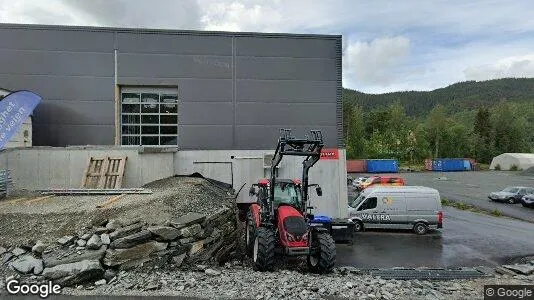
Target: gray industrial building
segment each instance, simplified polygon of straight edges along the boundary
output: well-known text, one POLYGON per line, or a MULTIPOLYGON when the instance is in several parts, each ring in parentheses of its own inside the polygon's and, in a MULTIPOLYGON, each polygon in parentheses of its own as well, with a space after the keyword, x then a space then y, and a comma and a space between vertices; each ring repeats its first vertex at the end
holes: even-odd
POLYGON ((181 150, 270 149, 275 145, 279 128, 292 128, 297 136, 311 129, 322 129, 327 147, 342 148, 341 57, 341 36, 326 35, 269 34, 82 27, 0 24, 0 87, 11 90, 26 89, 40 94, 44 99, 33 114, 33 146, 101 145, 132 146, 161 146, 176 147, 181 150))
MULTIPOLYGON (((0 87, 10 90, 26 89, 40 94, 43 99, 33 114, 32 146, 0 150, 0 169, 10 169, 16 190, 78 187, 89 157, 127 156, 123 187, 139 187, 149 182, 171 176, 197 173, 232 185, 236 190, 269 175, 271 158, 281 128, 291 128, 295 136, 301 136, 311 129, 322 129, 326 147, 335 156, 321 160, 310 172, 310 180, 322 186, 326 196, 321 199, 311 194, 310 200, 317 213, 337 217, 347 217, 346 161, 342 135, 342 85, 341 36, 186 31, 28 25, 0 24, 0 87)), ((289 157, 280 164, 279 177, 298 178, 302 175, 301 157, 289 157)), ((248 193, 240 193, 238 201, 247 201, 248 193)))

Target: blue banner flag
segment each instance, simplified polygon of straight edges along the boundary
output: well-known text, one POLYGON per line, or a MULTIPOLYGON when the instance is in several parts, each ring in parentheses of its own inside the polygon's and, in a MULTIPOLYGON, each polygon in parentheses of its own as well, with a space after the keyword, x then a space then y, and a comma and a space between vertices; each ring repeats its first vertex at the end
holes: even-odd
POLYGON ((17 132, 22 124, 31 114, 35 108, 41 101, 41 97, 38 95, 29 91, 19 91, 9 94, 0 101, 0 149, 2 149, 5 145, 17 132))

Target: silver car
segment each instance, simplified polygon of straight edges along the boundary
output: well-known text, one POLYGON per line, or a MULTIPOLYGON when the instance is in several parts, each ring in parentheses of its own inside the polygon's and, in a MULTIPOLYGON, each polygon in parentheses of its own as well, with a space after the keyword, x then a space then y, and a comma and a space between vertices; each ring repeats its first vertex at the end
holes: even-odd
POLYGON ((530 194, 528 194, 522 197, 521 202, 523 207, 527 207, 534 208, 534 191, 530 194))
POLYGON ((491 193, 488 197, 491 201, 505 202, 510 204, 514 204, 520 202, 525 195, 534 193, 534 188, 517 186, 515 187, 507 187, 500 191, 491 193))

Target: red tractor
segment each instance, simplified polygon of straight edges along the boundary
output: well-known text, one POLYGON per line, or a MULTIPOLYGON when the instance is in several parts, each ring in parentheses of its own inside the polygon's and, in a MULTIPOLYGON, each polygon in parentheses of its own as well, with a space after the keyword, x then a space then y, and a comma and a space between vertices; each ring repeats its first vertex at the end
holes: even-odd
POLYGON ((321 132, 317 130, 311 130, 312 138, 298 139, 291 137, 290 129, 282 129, 276 150, 272 159, 270 179, 261 179, 251 187, 249 193, 251 197, 255 197, 256 202, 248 205, 240 205, 241 214, 241 221, 246 222, 246 251, 248 256, 253 258, 255 270, 268 271, 273 270, 276 255, 297 256, 307 256, 307 265, 311 272, 318 273, 327 273, 331 271, 335 263, 336 255, 335 243, 327 229, 318 224, 312 223, 314 216, 309 205, 308 189, 314 185, 318 196, 322 196, 322 189, 316 184, 308 185, 308 171, 320 158, 323 141, 321 132), (276 169, 284 155, 305 157, 303 164, 302 179, 276 179, 276 169))

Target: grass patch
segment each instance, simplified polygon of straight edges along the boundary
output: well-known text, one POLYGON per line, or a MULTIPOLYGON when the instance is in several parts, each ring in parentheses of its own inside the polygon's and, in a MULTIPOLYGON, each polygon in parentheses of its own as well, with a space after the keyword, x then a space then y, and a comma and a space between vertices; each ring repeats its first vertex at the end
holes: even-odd
POLYGON ((496 209, 490 211, 479 208, 461 201, 452 201, 445 198, 441 198, 441 203, 444 207, 445 206, 453 207, 460 210, 468 210, 475 213, 482 213, 491 215, 496 217, 500 217, 504 215, 503 214, 502 212, 496 209))
POLYGON ((493 210, 489 213, 494 216, 499 217, 503 216, 503 213, 500 211, 496 209, 493 210))

